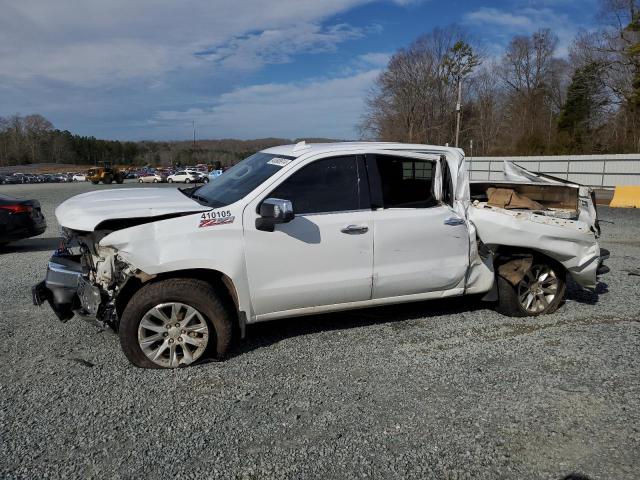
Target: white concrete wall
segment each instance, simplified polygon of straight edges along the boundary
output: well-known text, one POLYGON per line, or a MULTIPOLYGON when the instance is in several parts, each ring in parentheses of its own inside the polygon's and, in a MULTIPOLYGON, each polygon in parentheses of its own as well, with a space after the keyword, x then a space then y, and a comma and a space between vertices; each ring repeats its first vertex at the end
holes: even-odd
POLYGON ((640 185, 640 154, 618 154, 616 155, 578 155, 556 156, 524 156, 502 157, 466 157, 472 180, 498 180, 503 178, 503 160, 509 160, 531 171, 544 173, 578 183, 598 187, 613 187, 617 185, 640 185))

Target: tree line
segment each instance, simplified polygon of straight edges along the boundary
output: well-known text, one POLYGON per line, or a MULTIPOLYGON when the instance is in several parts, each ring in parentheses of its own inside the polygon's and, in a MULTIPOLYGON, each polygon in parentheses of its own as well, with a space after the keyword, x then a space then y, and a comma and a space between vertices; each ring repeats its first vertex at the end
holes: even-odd
POLYGON ((236 140, 232 139, 188 141, 129 141, 103 140, 90 136, 75 135, 68 131, 55 129, 51 122, 39 114, 35 114, 23 116, 17 114, 7 117, 0 117, 0 167, 5 166, 46 163, 93 165, 106 161, 122 165, 150 165, 154 166, 189 165, 200 163, 223 165, 231 165, 259 150, 293 142, 289 139, 272 138, 253 140, 236 140))
POLYGON ((63 131, 55 129, 50 121, 38 114, 23 116, 16 114, 8 117, 0 117, 0 166, 40 163, 58 163, 94 165, 101 161, 109 161, 119 163, 132 163, 141 152, 140 146, 134 142, 125 142, 97 139, 93 137, 75 135, 68 131, 63 131))
POLYGON ((531 35, 514 35, 501 56, 491 56, 461 27, 436 28, 394 54, 366 100, 367 108, 359 126, 364 137, 386 141, 456 145, 456 120, 459 86, 463 93, 463 104, 458 107, 461 119, 459 146, 476 155, 518 155, 584 153, 619 153, 640 151, 640 6, 638 0, 601 0, 598 16, 602 23, 597 30, 577 34, 570 47, 568 59, 558 55, 558 38, 548 29, 541 29, 531 35))

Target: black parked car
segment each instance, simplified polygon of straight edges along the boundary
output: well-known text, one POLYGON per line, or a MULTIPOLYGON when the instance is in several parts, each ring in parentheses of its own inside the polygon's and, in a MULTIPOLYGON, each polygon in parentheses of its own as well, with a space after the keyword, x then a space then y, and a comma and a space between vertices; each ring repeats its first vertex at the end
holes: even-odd
POLYGON ((16 184, 23 183, 22 178, 18 176, 12 175, 8 175, 4 177, 3 184, 16 184))
POLYGON ((39 235, 45 231, 47 226, 45 218, 41 211, 40 204, 37 200, 24 200, 0 194, 0 246, 16 240, 27 238, 39 235))

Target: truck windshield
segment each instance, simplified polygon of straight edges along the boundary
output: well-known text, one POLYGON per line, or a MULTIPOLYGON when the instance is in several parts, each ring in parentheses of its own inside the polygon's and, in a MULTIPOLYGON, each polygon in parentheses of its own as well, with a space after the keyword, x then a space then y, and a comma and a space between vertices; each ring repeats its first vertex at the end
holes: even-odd
POLYGON ((295 158, 294 157, 258 152, 235 165, 213 181, 197 189, 197 197, 205 201, 212 207, 220 207, 232 204, 245 196, 295 158))

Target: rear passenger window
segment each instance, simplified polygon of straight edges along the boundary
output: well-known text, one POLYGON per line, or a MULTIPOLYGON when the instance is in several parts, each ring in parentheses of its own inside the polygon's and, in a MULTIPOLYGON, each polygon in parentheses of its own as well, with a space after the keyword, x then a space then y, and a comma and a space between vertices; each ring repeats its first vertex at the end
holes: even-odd
POLYGON ((292 201, 295 214, 304 214, 334 212, 357 210, 363 208, 369 208, 369 204, 361 207, 360 202, 359 188, 366 182, 359 182, 357 162, 355 156, 335 157, 314 162, 295 173, 268 196, 292 201))
POLYGON ((380 177, 382 192, 383 208, 425 208, 437 205, 432 190, 435 167, 434 162, 407 158, 377 155, 375 160, 380 177))

